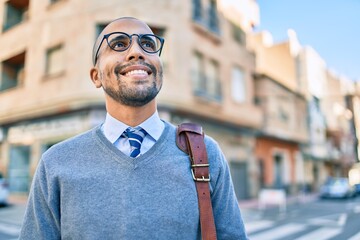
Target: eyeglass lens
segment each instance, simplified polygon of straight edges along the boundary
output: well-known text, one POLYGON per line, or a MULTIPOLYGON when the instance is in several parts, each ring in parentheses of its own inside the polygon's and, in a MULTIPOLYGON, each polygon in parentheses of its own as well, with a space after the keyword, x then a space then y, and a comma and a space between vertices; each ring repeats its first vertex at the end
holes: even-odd
MULTIPOLYGON (((111 48, 116 51, 124 51, 130 47, 132 35, 130 36, 126 34, 120 33, 113 33, 108 36, 107 40, 110 48, 111 48)), ((161 40, 154 35, 146 34, 144 35, 139 35, 138 42, 141 48, 147 52, 151 53, 155 53, 156 52, 160 49, 161 45, 161 40)))

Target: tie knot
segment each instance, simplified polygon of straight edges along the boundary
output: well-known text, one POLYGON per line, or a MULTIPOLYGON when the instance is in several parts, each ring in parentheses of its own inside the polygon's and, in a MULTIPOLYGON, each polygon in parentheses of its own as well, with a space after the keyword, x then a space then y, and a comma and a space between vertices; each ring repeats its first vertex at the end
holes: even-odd
POLYGON ((141 143, 142 145, 143 140, 146 135, 147 134, 145 130, 140 127, 134 127, 136 128, 129 127, 124 131, 123 136, 128 138, 130 145, 130 156, 134 158, 138 156, 140 153, 141 143))

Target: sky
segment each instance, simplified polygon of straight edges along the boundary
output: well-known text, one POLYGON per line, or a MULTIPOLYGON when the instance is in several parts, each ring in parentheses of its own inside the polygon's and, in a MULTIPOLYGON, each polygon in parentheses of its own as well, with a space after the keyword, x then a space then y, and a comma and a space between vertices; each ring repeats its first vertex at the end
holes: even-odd
POLYGON ((360 0, 257 0, 260 12, 260 25, 255 28, 256 31, 267 30, 272 34, 275 42, 282 41, 287 39, 287 30, 291 28, 297 33, 298 40, 302 46, 310 46, 316 50, 326 63, 328 68, 333 70, 340 75, 344 75, 351 80, 360 81, 360 0))

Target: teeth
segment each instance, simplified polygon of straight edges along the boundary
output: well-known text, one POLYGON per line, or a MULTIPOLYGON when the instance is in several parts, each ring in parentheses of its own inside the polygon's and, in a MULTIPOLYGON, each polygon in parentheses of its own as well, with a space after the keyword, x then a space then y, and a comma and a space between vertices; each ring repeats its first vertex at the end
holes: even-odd
POLYGON ((126 76, 135 75, 141 74, 142 75, 147 75, 148 73, 146 71, 142 70, 133 70, 131 71, 130 71, 125 74, 126 76))

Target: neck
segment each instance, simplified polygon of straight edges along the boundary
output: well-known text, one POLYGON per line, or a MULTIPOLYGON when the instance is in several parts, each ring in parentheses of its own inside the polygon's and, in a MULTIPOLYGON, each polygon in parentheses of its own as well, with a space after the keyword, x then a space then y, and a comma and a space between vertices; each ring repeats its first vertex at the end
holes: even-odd
POLYGON ((143 106, 137 107, 122 105, 121 104, 108 101, 106 103, 107 112, 113 117, 127 125, 133 127, 137 126, 146 120, 154 114, 156 110, 156 103, 155 99, 143 106))

